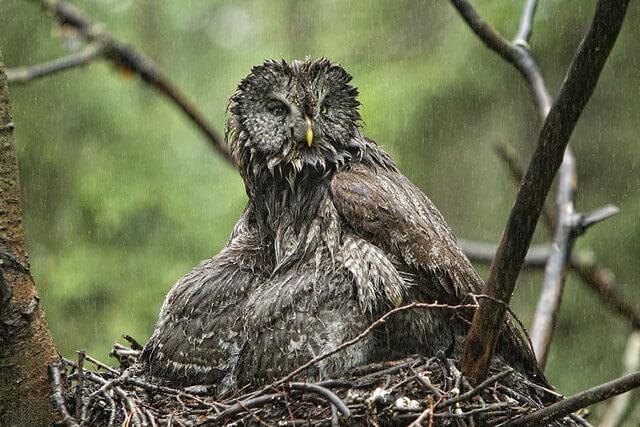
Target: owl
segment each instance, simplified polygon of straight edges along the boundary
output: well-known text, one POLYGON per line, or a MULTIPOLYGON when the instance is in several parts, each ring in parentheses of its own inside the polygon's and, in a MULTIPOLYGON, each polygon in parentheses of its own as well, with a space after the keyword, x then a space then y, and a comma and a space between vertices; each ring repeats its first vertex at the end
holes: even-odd
MULTIPOLYGON (((269 61, 253 68, 230 99, 225 140, 244 180, 248 202, 225 247, 177 282, 165 299, 155 330, 140 358, 150 373, 178 385, 214 384, 222 395, 243 386, 257 386, 279 378, 316 356, 330 351, 356 335, 392 308, 413 302, 437 302, 453 305, 472 302, 472 295, 480 293, 484 283, 461 250, 446 221, 427 196, 400 172, 389 155, 362 134, 357 88, 350 84, 352 77, 340 66, 326 59, 298 61, 269 61)), ((416 354, 431 355, 459 356, 474 310, 413 310, 402 311, 364 339, 324 360, 305 372, 307 381, 336 376, 357 365, 416 354)), ((507 320, 502 329, 493 364, 511 366, 536 383, 548 385, 521 333, 507 320)))

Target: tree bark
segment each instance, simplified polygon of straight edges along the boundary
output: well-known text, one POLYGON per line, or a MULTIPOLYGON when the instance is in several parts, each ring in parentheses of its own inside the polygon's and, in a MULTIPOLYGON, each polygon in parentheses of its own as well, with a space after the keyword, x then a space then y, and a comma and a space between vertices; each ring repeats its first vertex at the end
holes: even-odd
POLYGON ((4 66, 0 55, 0 249, 2 253, 0 259, 0 425, 6 426, 49 425, 57 418, 50 399, 51 389, 47 371, 48 365, 58 358, 58 354, 43 311, 39 304, 39 300, 33 279, 27 268, 21 267, 29 264, 24 242, 21 211, 21 196, 12 120, 4 66))

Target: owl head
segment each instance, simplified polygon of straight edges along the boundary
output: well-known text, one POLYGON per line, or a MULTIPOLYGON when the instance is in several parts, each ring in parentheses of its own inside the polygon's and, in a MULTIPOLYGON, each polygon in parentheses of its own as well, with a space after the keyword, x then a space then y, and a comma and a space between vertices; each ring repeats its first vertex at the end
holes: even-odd
POLYGON ((308 60, 301 61, 266 61, 261 65, 253 67, 250 74, 241 81, 229 104, 229 116, 226 129, 226 140, 231 153, 238 164, 245 179, 259 180, 263 174, 290 179, 300 175, 329 173, 344 164, 358 149, 360 120, 358 94, 357 89, 348 83, 353 79, 342 67, 326 59, 308 60))

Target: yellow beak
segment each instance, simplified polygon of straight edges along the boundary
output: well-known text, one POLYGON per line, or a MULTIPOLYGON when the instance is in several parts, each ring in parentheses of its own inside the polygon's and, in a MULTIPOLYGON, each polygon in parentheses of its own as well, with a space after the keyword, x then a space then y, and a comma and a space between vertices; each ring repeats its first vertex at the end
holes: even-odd
POLYGON ((312 123, 311 119, 307 116, 306 115, 305 120, 308 126, 306 132, 306 140, 308 147, 311 147, 313 142, 313 134, 312 123))

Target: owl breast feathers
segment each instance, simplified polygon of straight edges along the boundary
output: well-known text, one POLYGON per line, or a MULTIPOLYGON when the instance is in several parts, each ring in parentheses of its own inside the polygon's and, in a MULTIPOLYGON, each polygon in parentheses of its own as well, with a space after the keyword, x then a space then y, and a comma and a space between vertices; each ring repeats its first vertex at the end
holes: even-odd
MULTIPOLYGON (((444 219, 428 198, 398 171, 392 160, 372 141, 362 136, 356 89, 350 83, 351 77, 342 67, 325 60, 268 62, 253 68, 230 100, 226 139, 246 186, 249 201, 226 246, 216 255, 200 264, 172 288, 163 304, 156 328, 142 355, 142 364, 154 375, 182 385, 215 384, 221 394, 245 385, 255 386, 281 377, 315 356, 330 351, 356 335, 391 308, 414 301, 456 304, 472 302, 471 295, 480 293, 483 282, 461 250, 444 219)), ((405 310, 359 342, 327 358, 305 373, 308 380, 338 375, 354 366, 414 354, 459 354, 473 311, 431 310, 405 310)), ((546 385, 529 347, 509 319, 503 326, 494 364, 509 364, 534 381, 546 385)))

